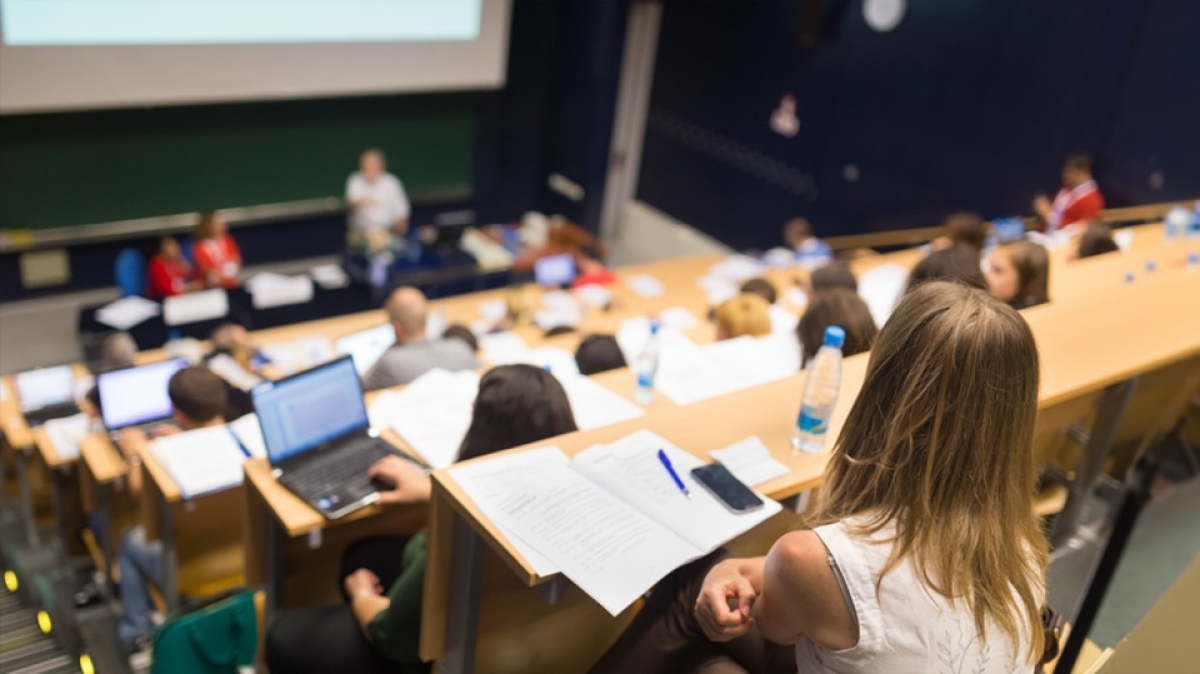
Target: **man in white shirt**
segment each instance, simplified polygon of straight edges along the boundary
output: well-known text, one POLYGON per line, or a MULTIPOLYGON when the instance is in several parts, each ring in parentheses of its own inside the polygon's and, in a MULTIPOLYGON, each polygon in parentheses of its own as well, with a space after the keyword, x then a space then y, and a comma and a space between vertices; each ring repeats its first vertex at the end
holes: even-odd
POLYGON ((365 248, 368 254, 379 253, 390 247, 392 235, 405 236, 409 224, 410 206, 403 185, 396 176, 386 171, 384 154, 376 149, 368 149, 360 155, 359 170, 348 177, 345 197, 349 210, 348 244, 353 248, 365 248))

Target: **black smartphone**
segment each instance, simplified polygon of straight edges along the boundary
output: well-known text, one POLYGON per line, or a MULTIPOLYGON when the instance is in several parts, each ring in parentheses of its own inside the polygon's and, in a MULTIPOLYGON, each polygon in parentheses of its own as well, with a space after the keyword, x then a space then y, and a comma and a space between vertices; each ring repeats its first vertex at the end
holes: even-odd
POLYGON ((723 464, 712 464, 692 469, 692 476, 731 510, 736 513, 742 513, 752 511, 763 506, 763 500, 743 483, 734 476, 723 464))

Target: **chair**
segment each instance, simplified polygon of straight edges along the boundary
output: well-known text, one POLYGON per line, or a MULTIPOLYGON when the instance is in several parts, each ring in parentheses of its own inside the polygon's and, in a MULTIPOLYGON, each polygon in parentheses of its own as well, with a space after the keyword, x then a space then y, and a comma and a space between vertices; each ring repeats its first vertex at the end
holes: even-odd
POLYGON ((116 283, 122 297, 142 294, 146 284, 146 266, 145 259, 142 253, 132 248, 126 248, 119 253, 116 259, 114 272, 116 283))

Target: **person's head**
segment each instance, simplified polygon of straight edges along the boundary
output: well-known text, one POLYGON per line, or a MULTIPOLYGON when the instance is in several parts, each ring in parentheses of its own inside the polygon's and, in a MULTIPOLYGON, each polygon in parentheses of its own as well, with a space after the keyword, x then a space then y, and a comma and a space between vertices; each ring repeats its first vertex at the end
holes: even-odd
POLYGON ((422 339, 425 335, 427 304, 425 296, 419 289, 409 286, 404 286, 393 291, 386 302, 385 307, 390 323, 393 327, 397 344, 403 344, 422 339))
POLYGON ((466 326, 459 324, 454 324, 445 328, 442 335, 443 339, 456 339, 461 341, 469 347, 472 352, 478 352, 478 339, 471 329, 466 326))
POLYGON ((182 255, 181 248, 177 239, 172 236, 165 236, 160 239, 158 253, 164 260, 177 261, 182 259, 182 255))
POLYGON ((206 368, 193 366, 180 370, 173 375, 168 384, 168 394, 173 407, 173 414, 176 421, 183 430, 190 430, 223 422, 228 399, 226 384, 221 378, 206 368))
POLYGON ((777 290, 773 283, 764 278, 756 278, 745 281, 740 288, 740 293, 757 295, 766 300, 768 304, 774 304, 777 299, 777 290))
POLYGON ((530 324, 533 320, 535 309, 535 302, 530 285, 509 287, 505 292, 506 316, 511 326, 516 327, 530 324))
POLYGON ((581 375, 590 375, 615 369, 626 367, 627 363, 615 337, 611 335, 589 335, 580 342, 575 354, 575 359, 581 375))
POLYGON ((914 267, 910 273, 906 292, 928 281, 939 280, 956 281, 975 288, 986 289, 987 285, 980 264, 978 251, 961 245, 956 245, 930 253, 914 267))
POLYGON ((761 296, 743 293, 724 302, 717 307, 714 313, 716 324, 716 337, 718 341, 739 337, 743 335, 760 336, 768 334, 771 329, 768 303, 761 296))
POLYGON ((197 241, 209 239, 222 239, 227 233, 227 223, 218 211, 207 211, 202 214, 198 223, 194 229, 193 236, 197 241))
POLYGON ((1038 402, 1039 358, 1031 331, 1019 313, 982 291, 954 283, 926 282, 905 295, 874 342, 863 384, 835 443, 822 486, 815 525, 856 518, 856 533, 876 532, 889 523, 895 524, 895 543, 887 570, 908 558, 929 589, 966 604, 983 634, 985 622, 993 621, 1015 644, 1023 631, 1032 637, 1029 656, 1042 651, 1040 608, 1044 600, 1041 577, 1046 557, 1046 540, 1031 507, 1036 478, 1031 452, 1038 402))
POLYGON ((458 459, 464 460, 523 445, 578 430, 565 392, 558 380, 546 370, 529 365, 519 364, 499 366, 486 373, 481 379, 473 411, 472 421, 461 446, 458 459))
POLYGON ((137 344, 129 332, 119 331, 106 336, 101 346, 99 369, 103 371, 109 371, 133 366, 138 350, 137 344))
POLYGON ((1017 241, 997 247, 990 256, 987 267, 987 286, 993 295, 1015 307, 1020 308, 1037 305, 1048 301, 1048 281, 1049 261, 1045 248, 1030 241, 1017 241))
POLYGON ((811 272, 806 290, 811 293, 830 288, 842 288, 857 292, 857 281, 849 266, 842 262, 833 261, 811 272))
POLYGON ((224 322, 217 326, 209 336, 214 349, 231 352, 245 348, 250 348, 251 344, 249 334, 243 325, 231 322, 224 322))
POLYGON ((802 348, 803 366, 814 356, 822 345, 826 328, 833 325, 843 328, 846 336, 841 350, 846 357, 868 351, 878 331, 875 323, 866 304, 856 292, 843 288, 828 288, 812 294, 805 312, 798 321, 796 332, 802 348))
POLYGON ((811 225, 807 219, 803 218, 794 218, 785 224, 783 232, 783 238, 786 244, 790 248, 795 249, 809 239, 814 238, 814 233, 811 225))
POLYGON ((1079 186, 1088 180, 1092 179, 1092 159, 1089 154, 1082 152, 1075 152, 1068 155, 1064 162, 1062 173, 1062 180, 1065 185, 1072 188, 1079 186))
POLYGON ((367 178, 372 180, 382 175, 386 168, 386 160, 382 151, 378 149, 372 148, 364 151, 360 156, 359 161, 359 168, 361 173, 367 178))
POLYGON ((1113 238, 1111 228, 1106 225, 1098 224, 1092 224, 1085 229, 1079 240, 1076 258, 1080 259, 1117 251, 1119 247, 1113 238))
POLYGON ((979 252, 983 250, 989 231, 988 224, 977 214, 973 212, 958 212, 948 216, 944 222, 947 237, 952 243, 966 246, 979 252))

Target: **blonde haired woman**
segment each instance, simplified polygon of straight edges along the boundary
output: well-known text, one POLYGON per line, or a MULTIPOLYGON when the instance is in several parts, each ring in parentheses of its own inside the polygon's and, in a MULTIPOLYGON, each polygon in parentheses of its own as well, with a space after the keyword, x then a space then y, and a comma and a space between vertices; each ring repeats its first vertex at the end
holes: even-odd
POLYGON ((873 345, 865 381, 833 449, 812 529, 785 534, 764 558, 701 560, 674 573, 658 586, 630 629, 599 663, 595 671, 812 672, 943 672, 983 674, 1032 670, 1044 648, 1040 612, 1044 599, 1045 539, 1030 507, 1035 477, 1030 455, 1038 391, 1038 358, 1030 329, 1017 312, 981 290, 944 282, 928 282, 907 293, 873 345))
POLYGON ((769 334, 771 330, 770 315, 770 305, 764 298, 756 294, 742 293, 718 305, 714 313, 716 328, 716 339, 720 341, 747 335, 758 337, 769 334))

